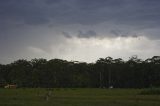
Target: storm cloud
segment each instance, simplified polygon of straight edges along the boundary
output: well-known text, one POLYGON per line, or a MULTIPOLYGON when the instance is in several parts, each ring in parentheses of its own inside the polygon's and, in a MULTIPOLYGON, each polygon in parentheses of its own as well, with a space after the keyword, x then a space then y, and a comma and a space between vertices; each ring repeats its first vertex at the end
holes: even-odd
MULTIPOLYGON (((85 51, 85 49, 78 46, 80 42, 85 43, 84 39, 88 40, 88 42, 92 42, 93 39, 97 39, 97 41, 107 39, 120 39, 118 38, 132 39, 133 38, 142 43, 145 40, 141 38, 147 39, 152 42, 157 42, 152 46, 157 49, 152 50, 153 53, 146 56, 150 56, 160 53, 157 51, 160 38, 159 32, 160 24, 160 1, 156 0, 66 0, 4 0, 0 0, 0 58, 0 62, 6 63, 19 58, 27 58, 27 59, 36 57, 55 58, 53 57, 62 58, 67 58, 67 54, 72 56, 72 53, 68 51, 73 51, 76 55, 81 54, 75 51, 78 47, 85 51), (75 44, 75 39, 78 41, 75 44)), ((101 55, 97 53, 97 57, 101 57, 101 55)), ((89 48, 95 49, 93 46, 89 48)), ((133 55, 130 52, 129 55, 133 55)), ((139 54, 135 52, 134 54, 139 54)))

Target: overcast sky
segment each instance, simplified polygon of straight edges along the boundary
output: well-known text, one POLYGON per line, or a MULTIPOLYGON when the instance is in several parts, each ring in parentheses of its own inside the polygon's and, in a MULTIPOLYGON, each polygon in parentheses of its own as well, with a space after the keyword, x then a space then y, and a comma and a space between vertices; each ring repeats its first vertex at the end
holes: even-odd
POLYGON ((88 62, 95 62, 99 58, 104 58, 108 56, 115 58, 119 58, 127 59, 133 55, 138 55, 139 58, 145 59, 156 55, 160 55, 160 0, 0 0, 0 63, 4 64, 12 62, 18 59, 27 59, 40 58, 51 59, 56 58, 70 60, 74 60, 88 62))

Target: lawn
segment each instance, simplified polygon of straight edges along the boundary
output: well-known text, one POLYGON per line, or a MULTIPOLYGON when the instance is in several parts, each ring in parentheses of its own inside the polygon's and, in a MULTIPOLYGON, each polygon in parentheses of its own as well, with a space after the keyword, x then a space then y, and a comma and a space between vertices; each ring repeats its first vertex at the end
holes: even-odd
POLYGON ((160 95, 140 95, 140 92, 144 89, 107 89, 89 88, 61 88, 45 89, 40 88, 32 89, 27 88, 21 89, 23 88, 13 89, 5 89, 1 88, 0 91, 0 106, 160 106, 160 95))

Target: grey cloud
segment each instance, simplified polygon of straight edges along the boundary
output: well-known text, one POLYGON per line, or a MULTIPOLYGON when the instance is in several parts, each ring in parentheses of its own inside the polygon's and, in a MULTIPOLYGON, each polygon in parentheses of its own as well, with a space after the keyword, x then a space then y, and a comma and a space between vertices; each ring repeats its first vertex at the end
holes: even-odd
POLYGON ((7 23, 8 21, 19 22, 26 24, 43 24, 48 22, 49 20, 46 9, 41 7, 42 6, 44 5, 39 5, 41 4, 35 1, 37 0, 13 0, 15 1, 11 0, 8 0, 8 2, 2 3, 0 3, 0 15, 1 13, 0 18, 1 20, 6 22, 7 23))
MULTIPOLYGON (((121 28, 123 25, 123 30, 115 32, 112 31, 113 36, 128 36, 126 32, 124 31, 129 27, 133 27, 134 30, 140 31, 144 31, 147 29, 153 29, 151 28, 159 29, 160 25, 159 26, 160 20, 160 1, 156 0, 66 0, 13 0, 1 0, 0 3, 0 24, 1 22, 0 28, 7 31, 10 27, 12 30, 12 28, 24 25, 30 25, 32 26, 37 25, 42 26, 47 24, 47 25, 55 27, 60 26, 76 24, 80 24, 81 25, 90 27, 91 26, 97 26, 97 29, 98 28, 100 24, 107 23, 117 26, 121 28)), ((80 37, 101 36, 94 33, 90 32, 84 32, 80 31, 78 36, 80 37)), ((151 30, 152 35, 146 35, 157 38, 157 34, 154 35, 155 30, 151 30)), ((105 28, 100 28, 103 29, 105 28)))
POLYGON ((46 4, 52 4, 61 2, 63 0, 44 0, 46 4))
POLYGON ((116 36, 120 36, 121 35, 121 31, 117 30, 111 30, 110 33, 116 36))
POLYGON ((95 24, 107 21, 121 22, 121 24, 135 24, 133 23, 140 24, 139 22, 144 23, 149 20, 156 21, 158 21, 160 15, 158 9, 160 9, 160 8, 157 4, 160 2, 152 2, 148 0, 144 0, 140 1, 135 0, 134 2, 130 0, 123 0, 119 1, 115 0, 70 0, 67 1, 63 0, 33 0, 31 3, 31 0, 27 1, 23 0, 15 0, 14 2, 9 0, 11 2, 9 3, 7 2, 0 5, 1 7, 1 13, 3 13, 6 19, 7 18, 15 18, 19 20, 23 20, 28 23, 30 24, 35 22, 35 24, 38 23, 42 24, 47 23, 51 18, 53 22, 53 23, 70 24, 78 23, 81 24, 95 24), (55 5, 48 6, 43 3, 45 2, 49 4, 53 4, 55 5))
POLYGON ((67 32, 62 32, 63 35, 67 38, 72 38, 72 36, 67 32))
POLYGON ((80 30, 78 33, 78 37, 81 38, 87 38, 96 37, 97 35, 97 33, 95 31, 91 30, 85 32, 80 30))
POLYGON ((160 0, 0 0, 0 49, 4 51, 0 51, 0 58, 6 56, 11 56, 15 55, 18 57, 21 52, 25 47, 30 46, 36 47, 48 52, 51 52, 51 47, 53 44, 55 48, 65 42, 65 39, 74 37, 81 38, 86 38, 115 37, 119 36, 124 37, 138 37, 142 34, 144 36, 146 36, 150 39, 160 39, 159 31, 160 25, 160 0))
POLYGON ((123 6, 123 5, 125 2, 125 0, 118 1, 116 0, 78 0, 77 2, 79 6, 81 9, 86 9, 84 10, 88 9, 88 10, 93 9, 96 10, 94 9, 98 9, 106 7, 113 7, 117 8, 123 6))
POLYGON ((3 20, 8 19, 12 20, 13 19, 17 21, 23 21, 27 24, 46 24, 50 22, 51 22, 56 25, 59 24, 75 24, 92 25, 102 23, 106 21, 115 23, 116 24, 121 24, 132 25, 136 27, 143 27, 145 26, 150 27, 155 26, 159 26, 157 23, 159 22, 160 14, 159 9, 160 11, 159 1, 151 0, 140 0, 142 1, 136 0, 123 0, 119 1, 115 0, 67 0, 13 0, 5 0, 6 2, 3 1, 0 6, 0 10, 1 18, 3 18, 3 20))
POLYGON ((111 29, 110 34, 111 34, 115 35, 111 37, 132 37, 137 38, 139 35, 136 33, 134 33, 130 31, 118 30, 119 29, 115 30, 116 29, 112 30, 111 29))
POLYGON ((98 36, 96 32, 92 30, 86 30, 88 31, 83 30, 85 31, 80 30, 75 32, 77 33, 73 35, 67 32, 62 32, 63 35, 67 38, 71 38, 75 37, 82 38, 90 38, 97 37, 98 36))

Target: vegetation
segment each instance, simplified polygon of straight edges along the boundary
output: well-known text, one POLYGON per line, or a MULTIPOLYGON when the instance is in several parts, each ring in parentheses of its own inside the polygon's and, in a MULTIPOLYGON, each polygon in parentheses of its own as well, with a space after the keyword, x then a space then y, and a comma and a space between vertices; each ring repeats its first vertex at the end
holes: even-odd
POLYGON ((103 88, 107 88, 112 86, 115 88, 140 88, 159 87, 160 85, 160 56, 155 56, 151 58, 144 61, 141 61, 143 60, 137 58, 137 56, 133 56, 127 61, 125 61, 119 58, 120 59, 114 59, 110 57, 102 58, 101 58, 94 63, 89 63, 70 61, 63 60, 57 59, 53 59, 48 61, 45 59, 33 59, 30 61, 25 60, 21 59, 14 62, 10 64, 2 65, 1 63, 0 68, 0 86, 2 86, 8 84, 15 84, 19 87, 23 87, 38 88, 38 87, 45 88, 55 88, 60 87, 67 88, 72 87, 70 88, 78 87, 99 88, 99 87, 103 88))
POLYGON ((156 95, 139 95, 140 92, 144 90, 141 89, 110 89, 90 88, 64 88, 56 88, 52 89, 40 88, 24 89, 20 88, 18 89, 0 89, 0 106, 160 106, 160 96, 156 95), (50 94, 47 99, 48 92, 50 92, 50 94))
POLYGON ((141 91, 140 94, 143 95, 160 95, 160 88, 149 88, 151 89, 146 89, 141 91))

